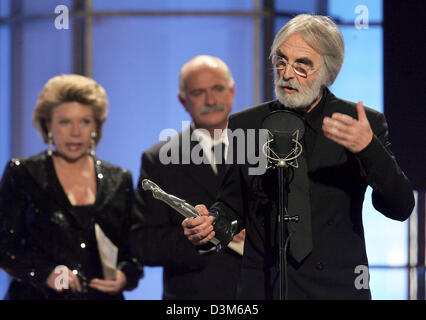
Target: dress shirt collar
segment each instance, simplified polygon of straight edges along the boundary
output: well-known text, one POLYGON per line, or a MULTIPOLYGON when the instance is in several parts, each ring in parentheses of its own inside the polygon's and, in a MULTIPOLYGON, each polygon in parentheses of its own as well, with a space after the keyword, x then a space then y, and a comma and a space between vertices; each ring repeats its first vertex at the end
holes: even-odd
POLYGON ((201 146, 203 149, 205 155, 210 159, 211 151, 212 147, 217 144, 223 143, 225 146, 225 158, 226 160, 227 147, 228 149, 229 142, 227 134, 227 129, 223 130, 219 137, 214 137, 217 139, 212 139, 210 135, 207 130, 200 130, 195 128, 195 125, 192 121, 191 126, 191 128, 194 136, 194 140, 198 141, 201 146))
POLYGON ((225 145, 224 152, 223 156, 226 162, 229 142, 227 134, 227 129, 223 130, 219 137, 216 137, 216 139, 212 139, 208 131, 206 130, 199 130, 195 128, 195 125, 192 121, 191 125, 191 129, 193 137, 190 138, 193 140, 198 141, 202 148, 205 156, 209 161, 211 165, 213 171, 217 174, 217 170, 212 151, 212 147, 218 144, 222 143, 225 145))

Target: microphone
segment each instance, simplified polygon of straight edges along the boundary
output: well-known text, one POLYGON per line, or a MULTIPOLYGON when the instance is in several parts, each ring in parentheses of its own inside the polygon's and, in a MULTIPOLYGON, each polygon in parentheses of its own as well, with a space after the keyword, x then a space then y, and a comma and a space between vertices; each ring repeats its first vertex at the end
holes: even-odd
POLYGON ((299 215, 289 215, 287 211, 289 192, 288 185, 292 182, 287 179, 288 171, 295 172, 294 168, 299 168, 297 160, 302 154, 303 147, 300 141, 303 137, 305 130, 304 122, 302 118, 294 112, 286 110, 278 110, 271 113, 264 118, 262 124, 262 128, 267 130, 267 139, 262 149, 272 168, 277 168, 278 180, 278 216, 279 234, 279 273, 280 277, 279 284, 279 289, 280 299, 287 298, 287 250, 289 242, 293 242, 289 239, 293 236, 291 232, 288 232, 286 222, 290 222, 289 227, 294 227, 294 222, 299 223, 299 215))
POLYGON ((291 166, 298 168, 297 158, 302 154, 303 147, 300 141, 303 137, 305 130, 304 120, 296 113, 288 110, 279 110, 271 113, 265 117, 262 123, 262 128, 267 130, 268 134, 267 140, 262 149, 269 162, 276 166, 291 166))

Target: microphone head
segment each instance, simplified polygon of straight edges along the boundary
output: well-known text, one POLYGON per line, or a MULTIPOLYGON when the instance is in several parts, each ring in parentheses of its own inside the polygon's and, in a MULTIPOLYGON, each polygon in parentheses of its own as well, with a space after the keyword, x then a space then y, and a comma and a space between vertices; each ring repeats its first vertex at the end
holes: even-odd
POLYGON ((270 140, 272 140, 270 147, 278 156, 284 158, 294 150, 295 146, 294 140, 296 139, 301 140, 305 131, 305 127, 304 120, 297 113, 286 110, 279 110, 271 113, 265 117, 262 123, 262 128, 268 130, 270 134, 270 140))

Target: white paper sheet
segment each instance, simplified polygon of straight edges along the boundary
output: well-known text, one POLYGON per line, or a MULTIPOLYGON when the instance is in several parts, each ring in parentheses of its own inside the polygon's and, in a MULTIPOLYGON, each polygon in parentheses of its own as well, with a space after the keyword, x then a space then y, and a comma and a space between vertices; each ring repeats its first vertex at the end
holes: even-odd
POLYGON ((97 241, 98 249, 102 265, 104 277, 107 280, 115 280, 116 276, 117 269, 117 265, 118 249, 104 233, 98 224, 95 224, 95 233, 97 241))

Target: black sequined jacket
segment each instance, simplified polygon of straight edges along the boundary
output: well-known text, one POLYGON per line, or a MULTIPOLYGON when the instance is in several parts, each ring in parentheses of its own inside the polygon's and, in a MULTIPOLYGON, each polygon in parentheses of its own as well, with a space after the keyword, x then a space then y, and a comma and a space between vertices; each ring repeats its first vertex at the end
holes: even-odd
POLYGON ((130 255, 128 236, 132 224, 131 211, 134 197, 132 179, 130 172, 96 158, 94 159, 97 188, 96 201, 92 206, 85 206, 86 210, 81 211, 82 207, 74 207, 69 201, 56 175, 52 159, 46 152, 24 159, 12 159, 6 166, 0 185, 0 267, 11 275, 12 279, 6 298, 13 299, 123 299, 122 293, 111 295, 89 288, 86 284, 93 278, 103 278, 102 268, 97 247, 94 226, 96 222, 110 240, 119 248, 117 263, 118 268, 123 271, 127 279, 126 289, 131 289, 137 286, 138 281, 142 274, 142 268, 135 258, 130 255), (59 265, 64 265, 78 274, 84 290, 80 293, 72 293, 68 289, 59 294, 46 286, 46 277, 59 265))

